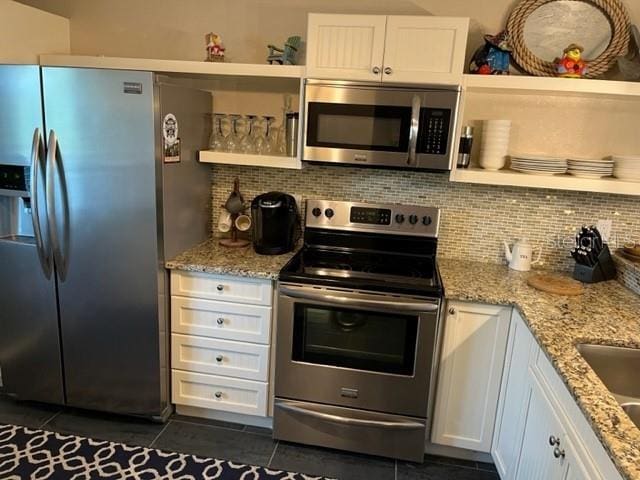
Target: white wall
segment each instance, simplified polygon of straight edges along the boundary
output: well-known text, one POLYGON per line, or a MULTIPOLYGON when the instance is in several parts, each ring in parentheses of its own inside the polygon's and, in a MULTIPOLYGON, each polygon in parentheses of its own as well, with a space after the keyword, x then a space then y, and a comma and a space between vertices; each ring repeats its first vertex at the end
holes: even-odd
MULTIPOLYGON (((226 45, 229 59, 234 62, 262 63, 266 56, 266 44, 275 42, 282 43, 286 37, 295 34, 305 36, 307 12, 327 12, 467 16, 472 18, 468 52, 473 52, 482 42, 482 34, 488 32, 494 33, 502 29, 510 12, 518 0, 20 0, 25 3, 71 18, 72 53, 77 54, 194 60, 201 60, 205 58, 204 35, 210 31, 220 33, 226 45)), ((640 0, 624 0, 635 22, 640 23, 640 0)))
POLYGON ((70 53, 70 23, 68 19, 9 0, 0 0, 0 63, 15 64, 24 64, 37 63, 39 53, 70 53))

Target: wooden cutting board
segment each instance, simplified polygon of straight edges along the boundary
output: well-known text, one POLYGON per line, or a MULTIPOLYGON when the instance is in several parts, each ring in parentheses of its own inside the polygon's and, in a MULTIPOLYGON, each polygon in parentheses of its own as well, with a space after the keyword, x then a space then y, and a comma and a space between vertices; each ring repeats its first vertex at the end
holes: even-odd
POLYGON ((533 274, 528 277, 527 283, 532 287, 545 292, 559 295, 572 296, 582 295, 583 291, 583 287, 582 283, 566 276, 547 274, 533 274))

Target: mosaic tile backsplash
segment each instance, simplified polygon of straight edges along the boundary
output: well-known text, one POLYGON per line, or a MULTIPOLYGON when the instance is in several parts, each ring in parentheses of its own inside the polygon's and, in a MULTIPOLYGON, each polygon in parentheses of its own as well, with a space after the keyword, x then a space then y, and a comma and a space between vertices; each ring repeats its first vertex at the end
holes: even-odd
POLYGON ((535 245, 542 248, 542 265, 546 268, 565 270, 574 267, 568 252, 574 243, 574 232, 583 224, 594 224, 600 219, 610 219, 614 222, 610 244, 612 249, 632 241, 640 242, 640 197, 540 189, 517 188, 456 183, 449 182, 446 175, 432 173, 310 165, 301 170, 292 170, 237 166, 215 165, 212 169, 213 225, 217 225, 220 206, 231 192, 234 177, 239 177, 241 190, 248 202, 262 192, 283 191, 305 200, 309 198, 410 204, 439 207, 443 212, 438 253, 444 257, 465 259, 495 263, 504 262, 503 240, 510 242, 525 236, 535 245))

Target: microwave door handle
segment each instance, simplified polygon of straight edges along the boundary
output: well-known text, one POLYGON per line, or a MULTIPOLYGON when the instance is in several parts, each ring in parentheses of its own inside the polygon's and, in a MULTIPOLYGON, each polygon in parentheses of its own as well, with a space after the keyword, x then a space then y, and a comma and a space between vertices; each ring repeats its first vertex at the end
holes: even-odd
POLYGON ((430 302, 422 300, 402 299, 393 299, 383 300, 364 298, 354 298, 340 292, 331 293, 319 292, 315 292, 313 288, 283 286, 281 285, 279 289, 281 294, 294 298, 313 300, 359 308, 380 308, 390 310, 401 311, 427 312, 436 311, 439 309, 437 302, 430 302))
POLYGON ((415 94, 412 100, 412 106, 409 135, 409 148, 407 164, 411 166, 415 166, 417 162, 416 161, 417 141, 419 125, 419 119, 421 107, 421 99, 419 95, 415 94))

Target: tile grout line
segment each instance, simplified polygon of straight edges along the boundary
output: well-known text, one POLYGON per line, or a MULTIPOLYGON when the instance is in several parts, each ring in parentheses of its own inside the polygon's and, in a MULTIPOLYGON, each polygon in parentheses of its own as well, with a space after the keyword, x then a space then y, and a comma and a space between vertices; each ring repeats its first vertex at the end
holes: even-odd
POLYGON ((279 441, 276 441, 276 442, 275 446, 268 463, 267 466, 269 469, 271 466, 271 464, 275 456, 275 454, 279 445, 279 441))
POLYGON ((43 423, 41 425, 39 428, 42 429, 49 423, 53 420, 63 412, 64 411, 60 410, 50 417, 43 423))
POLYGON ((149 448, 154 448, 153 445, 166 430, 169 426, 171 424, 172 420, 168 420, 166 424, 164 425, 162 429, 156 436, 149 445, 149 448))

